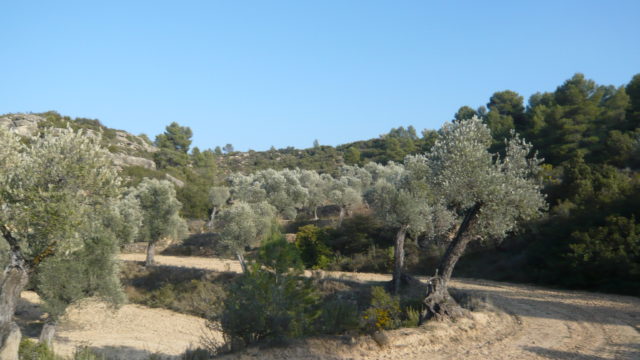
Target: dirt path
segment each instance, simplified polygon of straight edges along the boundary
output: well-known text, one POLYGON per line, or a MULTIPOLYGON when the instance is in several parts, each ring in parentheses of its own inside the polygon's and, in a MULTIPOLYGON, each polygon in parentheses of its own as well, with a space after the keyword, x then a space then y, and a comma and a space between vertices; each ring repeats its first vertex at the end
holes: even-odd
MULTIPOLYGON (((204 320, 197 317, 185 315, 162 309, 155 309, 130 304, 114 309, 102 302, 89 299, 71 307, 59 323, 53 345, 57 354, 70 357, 78 347, 87 346, 107 355, 109 359, 137 360, 148 359, 150 354, 160 355, 164 359, 176 358, 192 345, 196 347, 200 342, 200 337, 204 328, 204 320)), ((39 326, 33 326, 40 322, 43 315, 39 306, 40 300, 36 294, 25 290, 17 310, 18 319, 25 336, 37 339, 39 326)))
MULTIPOLYGON (((420 330, 404 330, 403 336, 394 336, 388 351, 362 352, 360 357, 357 350, 348 356, 354 359, 364 358, 397 359, 419 359, 428 357, 432 359, 570 359, 593 360, 618 359, 640 359, 640 298, 572 291, 552 290, 540 287, 466 279, 459 279, 452 282, 452 287, 485 296, 498 308, 511 315, 508 319, 498 317, 486 319, 475 319, 481 325, 467 324, 457 324, 452 331, 437 325, 439 331, 425 333, 420 330), (443 339, 455 339, 455 346, 443 346, 443 339), (445 336, 437 342, 418 339, 445 336), (400 347, 411 350, 399 351, 400 347)), ((239 265, 234 261, 205 258, 157 256, 156 260, 162 265, 193 267, 217 271, 240 271, 239 265)), ((349 278, 360 281, 387 281, 389 276, 381 274, 322 272, 325 277, 349 278)), ((336 358, 334 349, 321 350, 330 345, 308 343, 304 345, 314 347, 316 356, 299 353, 293 357, 306 358, 336 358)), ((140 254, 124 254, 121 259, 131 261, 144 261, 144 256, 140 254)), ((274 353, 272 358, 287 358, 279 356, 274 353)))

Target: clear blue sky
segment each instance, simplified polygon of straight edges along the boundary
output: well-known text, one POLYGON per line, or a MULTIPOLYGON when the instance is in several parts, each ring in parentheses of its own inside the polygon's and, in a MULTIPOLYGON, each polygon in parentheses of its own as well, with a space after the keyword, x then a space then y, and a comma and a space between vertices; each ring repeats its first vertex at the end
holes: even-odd
POLYGON ((55 110, 67 116, 98 118, 107 126, 154 136, 173 120, 194 130, 194 145, 205 148, 232 143, 238 150, 264 150, 274 146, 310 147, 314 139, 332 145, 376 137, 393 127, 413 125, 418 129, 439 128, 461 105, 484 106, 493 92, 510 88, 527 97, 537 91, 552 91, 577 71, 602 84, 624 85, 640 70, 640 1, 344 1, 76 1, 3 1, 0 8, 0 113, 55 110))

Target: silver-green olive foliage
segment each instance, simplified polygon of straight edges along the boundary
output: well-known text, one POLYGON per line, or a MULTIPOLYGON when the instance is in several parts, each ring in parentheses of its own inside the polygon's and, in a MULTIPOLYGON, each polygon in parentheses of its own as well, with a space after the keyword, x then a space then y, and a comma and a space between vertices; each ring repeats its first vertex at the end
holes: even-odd
POLYGON ((275 218, 276 211, 274 207, 265 202, 254 203, 252 204, 241 201, 236 201, 233 205, 222 210, 218 218, 218 225, 220 237, 220 242, 224 244, 237 255, 242 263, 245 247, 258 245, 269 233, 275 218))
POLYGON ((265 201, 275 207, 279 214, 288 219, 295 219, 298 209, 303 208, 306 204, 308 200, 309 194, 308 190, 300 183, 300 175, 299 170, 292 170, 286 169, 278 171, 271 169, 259 171, 251 175, 233 174, 228 179, 231 189, 231 194, 233 199, 249 203, 257 203, 265 201))
POLYGON ((230 191, 228 187, 221 186, 217 186, 210 189, 209 194, 209 201, 212 208, 209 221, 206 225, 211 229, 209 230, 214 230, 215 226, 215 217, 222 207, 226 205, 231 196, 230 191))
POLYGON ((285 169, 280 171, 269 169, 258 172, 254 174, 254 179, 261 187, 265 191, 267 202, 276 208, 280 214, 289 219, 294 219, 297 214, 297 209, 302 208, 305 204, 308 196, 308 192, 300 183, 297 171, 285 169))
POLYGON ((532 219, 540 215, 547 205, 536 176, 540 168, 541 160, 531 153, 531 145, 515 135, 506 141, 506 153, 503 158, 489 152, 492 139, 489 129, 476 116, 471 119, 448 123, 440 130, 438 139, 432 149, 424 155, 408 156, 405 162, 406 167, 415 181, 422 182, 441 198, 442 203, 457 216, 459 222, 468 210, 477 205, 481 205, 476 226, 468 230, 475 236, 483 238, 500 240, 520 222, 532 219))
POLYGON ((132 189, 129 189, 127 195, 123 196, 116 201, 108 212, 104 214, 103 222, 106 226, 110 226, 120 244, 125 244, 133 242, 137 240, 139 236, 139 231, 143 224, 143 216, 138 199, 131 192, 132 189))
POLYGON ((99 145, 100 139, 83 133, 74 133, 69 129, 48 130, 41 139, 31 139, 30 144, 23 144, 13 135, 0 130, 0 165, 2 169, 0 177, 0 198, 2 210, 0 214, 0 223, 9 227, 12 233, 19 241, 24 255, 28 258, 35 257, 54 245, 58 254, 83 248, 83 240, 79 232, 96 211, 105 212, 112 210, 115 201, 120 195, 122 190, 120 178, 108 152, 99 145))
POLYGON ((333 180, 329 188, 329 196, 330 202, 346 210, 351 210, 362 202, 362 186, 359 179, 349 176, 344 176, 333 180))
POLYGON ((348 185, 357 188, 360 192, 364 191, 369 188, 376 179, 373 178, 371 172, 367 169, 368 163, 365 167, 361 167, 356 165, 345 165, 340 168, 340 177, 348 179, 348 185))
POLYGON ((84 297, 98 295, 117 302, 123 298, 117 273, 116 256, 119 244, 130 239, 135 232, 137 204, 122 196, 121 180, 107 150, 100 147, 100 137, 66 129, 47 130, 42 137, 22 140, 0 128, 0 223, 4 233, 2 237, 3 248, 25 263, 29 274, 34 281, 35 289, 42 297, 51 319, 55 320, 69 304, 84 297), (14 239, 17 243, 10 247, 6 244, 14 239))
POLYGON ((176 198, 176 192, 173 184, 165 180, 161 180, 145 178, 133 191, 132 193, 139 202, 142 215, 142 226, 139 232, 139 240, 153 244, 163 238, 179 239, 185 236, 187 232, 186 222, 178 215, 182 205, 176 198))
POLYGON ((219 187, 214 187, 210 189, 209 196, 209 201, 213 208, 219 209, 226 204, 230 197, 230 193, 229 188, 222 186, 217 186, 219 187))
POLYGON ((318 172, 310 170, 296 170, 300 184, 305 190, 306 188, 307 196, 305 206, 313 212, 317 218, 316 210, 318 207, 326 204, 328 200, 327 193, 328 187, 332 179, 328 174, 319 174, 318 172))
POLYGON ((448 230, 453 224, 453 214, 444 207, 442 203, 438 201, 434 195, 423 188, 411 183, 411 176, 401 165, 393 164, 396 174, 390 177, 379 179, 365 194, 365 198, 375 213, 386 225, 397 228, 405 227, 407 232, 415 238, 423 234, 431 238, 448 230), (396 183, 391 183, 388 179, 395 179, 396 183))
POLYGON ((260 187, 262 185, 255 180, 253 175, 245 175, 238 173, 234 173, 228 176, 227 181, 229 185, 231 198, 235 201, 240 201, 248 203, 254 203, 264 201, 266 200, 266 191, 260 187))
POLYGON ((391 161, 384 165, 378 163, 370 162, 364 165, 364 170, 370 174, 372 181, 370 182, 374 183, 379 180, 384 180, 390 183, 395 184, 400 184, 403 180, 406 175, 404 165, 391 161))

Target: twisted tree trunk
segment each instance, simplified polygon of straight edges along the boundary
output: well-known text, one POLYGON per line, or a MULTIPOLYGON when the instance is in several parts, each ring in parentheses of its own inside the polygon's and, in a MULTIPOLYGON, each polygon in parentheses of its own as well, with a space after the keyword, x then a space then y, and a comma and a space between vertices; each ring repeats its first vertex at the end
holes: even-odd
POLYGON ((52 347, 53 337, 54 339, 56 328, 56 322, 54 321, 47 321, 44 325, 42 329, 40 334, 39 341, 40 343, 45 344, 50 348, 52 347))
POLYGON ((154 260, 156 243, 151 241, 148 243, 147 250, 145 266, 151 266, 155 265, 155 258, 154 260))
POLYGON ((404 249, 404 245, 406 234, 408 227, 407 225, 402 225, 398 231, 395 238, 394 259, 394 268, 392 280, 392 290, 394 294, 399 294, 400 288, 402 278, 404 261, 405 254, 404 249))
POLYGON ((239 252, 237 252, 236 255, 241 266, 241 268, 243 272, 243 274, 246 274, 248 270, 245 259, 243 254, 239 252))
POLYGON ((14 313, 22 290, 27 284, 29 275, 28 266, 23 256, 17 241, 4 225, 0 229, 4 238, 9 244, 11 248, 10 253, 10 262, 5 268, 0 278, 0 359, 5 360, 17 360, 19 344, 21 339, 21 333, 19 327, 13 320, 14 313))
POLYGON ((210 217, 210 219, 208 223, 207 222, 207 226, 211 232, 212 231, 215 229, 215 224, 214 222, 217 209, 216 207, 213 207, 210 217))
POLYGON ((476 203, 472 208, 468 210, 455 236, 451 242, 442 258, 435 275, 429 279, 426 296, 423 302, 426 308, 421 314, 420 323, 432 319, 442 319, 448 317, 458 317, 464 312, 450 295, 447 289, 454 268, 457 262, 464 252, 467 246, 473 237, 470 231, 476 224, 482 203, 476 203))
POLYGON ((337 228, 340 228, 344 219, 346 210, 345 209, 344 207, 340 207, 339 220, 338 218, 337 228))

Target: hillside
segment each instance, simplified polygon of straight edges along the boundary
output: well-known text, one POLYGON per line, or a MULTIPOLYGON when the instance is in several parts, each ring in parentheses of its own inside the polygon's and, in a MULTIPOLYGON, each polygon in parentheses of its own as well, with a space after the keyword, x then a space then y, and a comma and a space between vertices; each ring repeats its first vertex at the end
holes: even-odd
MULTIPOLYGON (((577 73, 552 92, 536 93, 526 103, 523 97, 510 90, 498 91, 491 96, 485 107, 462 106, 454 116, 455 121, 463 121, 474 116, 479 117, 492 131, 494 152, 504 153, 504 139, 514 133, 527 140, 545 160, 544 169, 540 177, 550 209, 543 219, 528 223, 498 247, 487 241, 488 249, 478 247, 462 260, 459 272, 501 280, 543 283, 566 287, 640 294, 640 174, 640 74, 635 76, 624 86, 601 85, 577 73)), ((353 142, 335 147, 317 144, 309 149, 284 148, 261 151, 235 152, 231 147, 202 150, 190 147, 192 130, 174 123, 152 143, 148 138, 105 127, 97 120, 64 117, 54 112, 38 114, 11 114, 0 117, 0 125, 9 127, 22 136, 34 135, 46 127, 70 127, 91 132, 102 132, 104 142, 132 185, 144 177, 169 179, 178 185, 178 198, 183 203, 182 216, 193 219, 208 219, 212 208, 206 195, 213 186, 225 184, 229 175, 235 172, 247 174, 264 169, 306 168, 337 176, 342 165, 361 165, 371 162, 402 162, 406 155, 423 153, 434 144, 438 132, 426 129, 419 135, 413 126, 392 129, 378 138, 353 142)), ((383 228, 377 233, 369 228, 366 232, 349 235, 365 236, 363 242, 369 246, 385 244, 383 228)))
POLYGON ((133 175, 133 182, 137 181, 140 173, 150 177, 164 177, 178 185, 183 185, 181 181, 164 172, 158 171, 153 155, 160 150, 145 136, 137 136, 122 130, 114 129, 104 126, 99 120, 83 118, 71 118, 51 111, 43 113, 24 113, 6 114, 0 116, 0 126, 4 127, 25 138, 37 136, 46 128, 64 128, 69 127, 77 131, 83 131, 88 135, 101 133, 103 145, 112 153, 114 163, 123 169, 126 174, 133 175))

